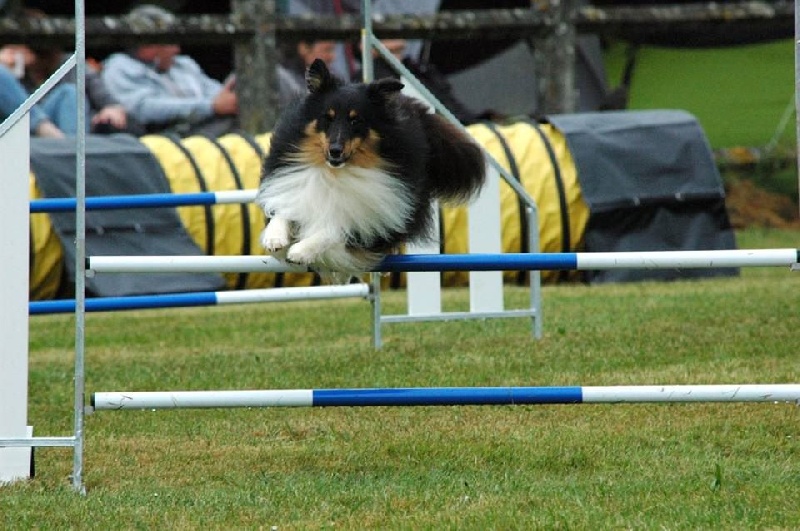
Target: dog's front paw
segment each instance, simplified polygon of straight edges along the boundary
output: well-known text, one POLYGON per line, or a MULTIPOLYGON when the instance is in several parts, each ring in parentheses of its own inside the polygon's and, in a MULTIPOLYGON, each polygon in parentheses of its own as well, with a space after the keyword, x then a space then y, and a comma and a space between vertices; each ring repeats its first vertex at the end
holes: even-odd
POLYGON ((318 259, 319 251, 313 243, 306 240, 293 244, 289 249, 286 257, 286 261, 297 264, 308 265, 313 263, 318 259))
POLYGON ((273 218, 261 233, 260 241, 262 246, 267 252, 274 253, 286 248, 290 242, 290 234, 288 222, 280 218, 273 218))
POLYGON ((286 248, 289 244, 289 238, 284 236, 277 236, 268 234, 267 228, 262 232, 261 239, 261 245, 268 253, 276 253, 286 248))

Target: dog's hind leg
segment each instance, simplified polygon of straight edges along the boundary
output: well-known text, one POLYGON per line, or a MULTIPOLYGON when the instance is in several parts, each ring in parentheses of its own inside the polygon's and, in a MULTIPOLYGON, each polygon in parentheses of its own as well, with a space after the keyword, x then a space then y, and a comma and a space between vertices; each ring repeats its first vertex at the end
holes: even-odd
POLYGON ((290 221, 280 217, 273 217, 262 232, 260 241, 262 246, 267 252, 274 253, 279 251, 285 248, 289 245, 291 233, 290 221))

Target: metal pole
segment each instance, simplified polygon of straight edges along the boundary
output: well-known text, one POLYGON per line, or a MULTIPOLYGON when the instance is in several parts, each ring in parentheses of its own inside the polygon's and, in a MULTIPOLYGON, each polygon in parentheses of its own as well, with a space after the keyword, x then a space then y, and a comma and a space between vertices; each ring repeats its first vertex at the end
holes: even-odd
POLYGON ((85 16, 83 0, 75 0, 76 31, 75 35, 77 96, 77 119, 78 129, 76 135, 76 229, 75 277, 76 307, 75 334, 74 391, 74 436, 72 486, 79 493, 86 494, 82 479, 83 467, 85 368, 84 364, 85 350, 85 268, 86 242, 85 205, 86 201, 85 178, 86 123, 86 100, 85 93, 86 69, 85 42, 85 16))
MULTIPOLYGON (((795 104, 796 126, 796 153, 798 172, 798 189, 800 189, 800 0, 795 0, 794 20, 795 26, 795 104)), ((800 208, 800 194, 798 194, 798 205, 800 208)))
POLYGON ((378 273, 370 273, 370 286, 371 288, 370 299, 372 311, 373 346, 376 350, 382 348, 382 329, 381 331, 382 319, 381 292, 381 275, 378 273))
MULTIPOLYGON (((543 335, 543 317, 542 304, 541 281, 541 272, 537 270, 532 270, 529 274, 530 308, 534 313, 532 320, 532 332, 535 339, 541 339, 543 335)), ((539 228, 538 215, 534 209, 529 206, 525 208, 528 221, 529 233, 529 250, 532 252, 538 252, 539 246, 539 228)))
POLYGON ((372 47, 373 36, 371 0, 362 0, 361 6, 362 10, 363 23, 361 31, 362 65, 362 79, 364 83, 368 83, 372 81, 374 76, 373 73, 372 47))

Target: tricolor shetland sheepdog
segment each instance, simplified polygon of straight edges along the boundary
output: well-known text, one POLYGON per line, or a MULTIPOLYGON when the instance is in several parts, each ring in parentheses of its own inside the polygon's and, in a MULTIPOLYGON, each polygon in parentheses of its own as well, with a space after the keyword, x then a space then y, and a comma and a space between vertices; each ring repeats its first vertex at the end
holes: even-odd
POLYGON ((399 93, 403 85, 395 79, 383 79, 367 84, 344 84, 330 74, 324 62, 318 59, 306 71, 308 94, 283 113, 272 135, 270 150, 265 160, 256 202, 270 219, 261 236, 261 243, 266 251, 292 263, 304 264, 321 273, 333 273, 336 280, 346 280, 351 275, 371 270, 386 255, 404 243, 429 237, 432 224, 431 201, 464 202, 480 189, 485 177, 484 159, 478 144, 438 115, 429 114, 425 104, 399 93))

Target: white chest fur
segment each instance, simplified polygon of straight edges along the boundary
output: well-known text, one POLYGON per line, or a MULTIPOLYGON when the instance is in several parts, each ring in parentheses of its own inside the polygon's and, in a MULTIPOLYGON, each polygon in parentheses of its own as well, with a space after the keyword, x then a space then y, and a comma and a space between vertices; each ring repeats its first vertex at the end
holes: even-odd
POLYGON ((365 244, 403 228, 412 214, 411 193, 403 182, 384 171, 376 169, 368 169, 346 165, 340 168, 304 165, 283 168, 262 182, 256 201, 268 216, 277 216, 292 222, 297 232, 293 238, 300 240, 315 234, 324 233, 331 237, 344 240, 348 235, 357 234, 365 244))

